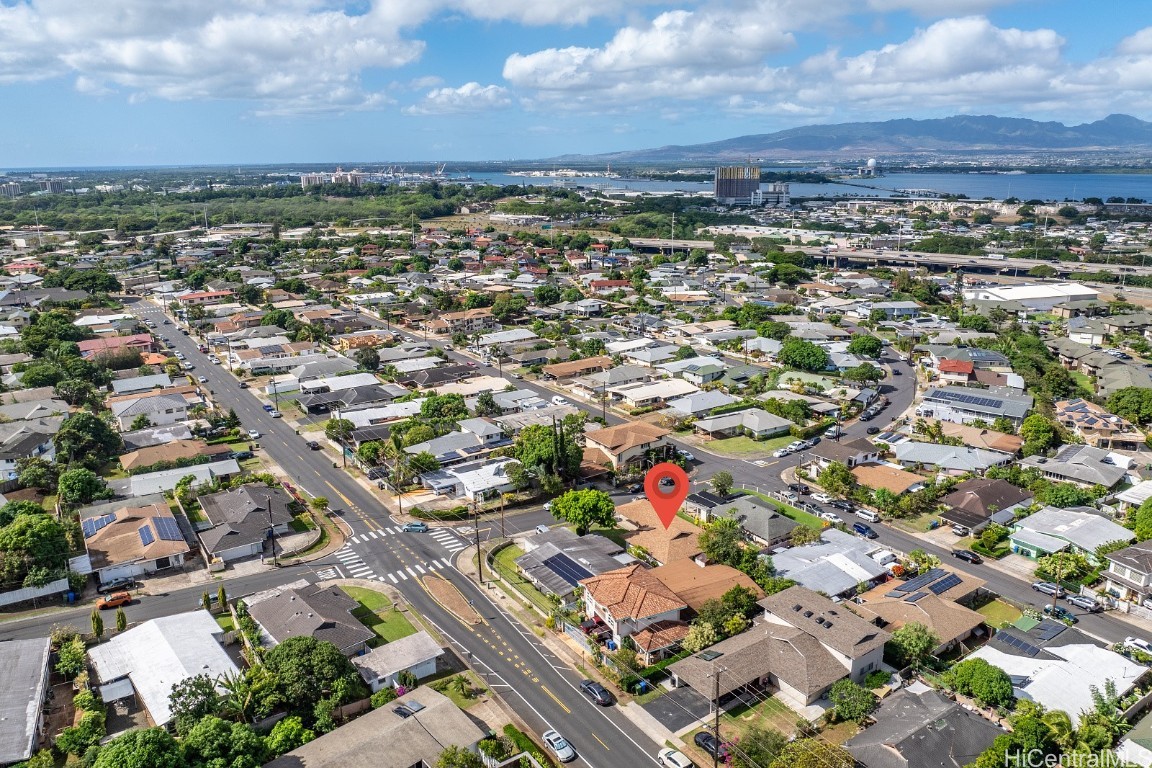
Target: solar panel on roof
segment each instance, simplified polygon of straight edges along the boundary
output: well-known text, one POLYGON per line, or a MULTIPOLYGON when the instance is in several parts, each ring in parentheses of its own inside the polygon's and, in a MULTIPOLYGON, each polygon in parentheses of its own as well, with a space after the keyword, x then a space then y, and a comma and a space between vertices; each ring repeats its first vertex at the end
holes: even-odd
POLYGON ((1049 619, 1045 619, 1032 630, 1039 640, 1046 641, 1053 639, 1067 629, 1067 626, 1059 622, 1053 621, 1049 619))
POLYGON ((1033 657, 1040 653, 1040 649, 1028 642, 1007 632, 999 632, 994 639, 1015 649, 1024 655, 1033 657))
POLYGON ((85 539, 92 536, 96 533, 95 520, 93 519, 85 519, 81 521, 83 535, 85 539))
POLYGON ((898 589, 904 592, 914 592, 939 579, 947 572, 942 569, 937 568, 933 568, 923 574, 905 582, 898 589))
POLYGON ((950 573, 947 577, 929 586, 929 590, 934 594, 939 595, 951 588, 962 583, 962 579, 958 576, 950 573))
POLYGON ((154 542, 155 540, 152 530, 149 525, 145 524, 138 528, 138 533, 143 545, 147 546, 154 542))
POLYGON ((956 392, 938 391, 934 393, 933 397, 938 399, 991 408, 999 408, 1003 404, 1002 400, 956 392))
POLYGON ((183 541, 183 536, 175 519, 168 517, 158 517, 153 519, 153 523, 160 539, 168 541, 183 541))
POLYGON ((905 602, 913 603, 927 596, 929 594, 926 592, 917 592, 910 595, 905 598, 905 602))
POLYGON ((559 553, 550 557, 543 561, 543 565, 547 567, 572 586, 576 586, 580 580, 592 577, 592 573, 563 553, 559 553))

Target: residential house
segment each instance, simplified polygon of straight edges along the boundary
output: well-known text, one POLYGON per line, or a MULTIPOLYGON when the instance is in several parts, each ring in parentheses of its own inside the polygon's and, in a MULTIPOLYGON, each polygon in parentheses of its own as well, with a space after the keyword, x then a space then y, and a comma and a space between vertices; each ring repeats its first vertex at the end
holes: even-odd
POLYGON ((1152 597, 1152 541, 1143 541, 1107 554, 1105 558, 1108 562, 1108 569, 1102 574, 1106 580, 1106 591, 1117 599, 1143 604, 1152 597))
POLYGON ((718 390, 698 391, 689 395, 668 401, 666 413, 671 412, 693 417, 707 414, 715 410, 739 402, 737 398, 718 390))
POLYGON ((544 594, 556 597, 563 606, 572 604, 581 579, 616 569, 635 559, 623 553, 623 548, 609 539, 593 534, 578 536, 570 529, 558 527, 526 537, 522 540, 525 553, 514 561, 520 572, 544 594))
POLYGON ((693 428, 696 434, 715 439, 741 435, 757 439, 764 439, 788 433, 793 425, 791 421, 758 408, 748 408, 711 417, 697 418, 693 424, 693 428))
POLYGON ((239 670, 221 644, 225 632, 208 611, 199 610, 152 619, 116 635, 89 649, 88 656, 100 697, 105 704, 134 697, 145 707, 152 722, 159 726, 166 726, 173 717, 170 696, 173 686, 197 675, 204 675, 214 681, 240 675, 239 670))
POLYGON ((144 354, 155 350, 153 337, 148 333, 134 335, 102 337, 76 342, 82 358, 90 359, 132 351, 144 354))
POLYGON ((793 708, 803 707, 821 698, 836 681, 847 677, 857 682, 882 664, 883 647, 890 634, 853 614, 844 607, 811 590, 795 586, 758 601, 766 613, 750 629, 670 666, 675 685, 688 685, 717 704, 745 689, 762 690, 770 687, 793 708), (714 661, 721 658, 725 672, 716 679, 714 661))
POLYGON ((435 766, 442 752, 449 746, 457 746, 476 753, 476 745, 489 734, 446 696, 427 686, 421 686, 395 700, 387 706, 372 710, 266 764, 265 768, 425 768, 435 766))
POLYGON ((1007 418, 1017 429, 1035 402, 1031 396, 998 392, 991 390, 975 390, 965 387, 944 386, 929 388, 925 393, 921 404, 916 411, 917 416, 931 416, 941 420, 967 424, 978 419, 990 423, 1000 417, 1007 418))
POLYGON ((409 636, 390 641, 354 658, 353 662, 364 681, 374 693, 386 687, 396 687, 398 676, 406 672, 414 676, 417 682, 436 674, 438 661, 446 651, 425 631, 421 630, 409 636))
POLYGON ((968 640, 974 635, 983 636, 986 631, 983 616, 962 604, 971 600, 985 585, 984 581, 970 575, 955 573, 943 568, 935 568, 902 583, 889 581, 861 594, 853 601, 852 609, 863 618, 891 632, 911 623, 918 623, 928 627, 940 641, 932 654, 938 656, 968 640))
POLYGON ((231 490, 200 496, 198 500, 203 513, 213 527, 197 531, 202 545, 211 558, 226 562, 262 554, 269 538, 288 534, 295 511, 295 500, 282 488, 250 483, 231 490))
POLYGON ((641 564, 634 564, 584 579, 579 582, 584 588, 584 613, 589 618, 600 618, 612 632, 614 641, 618 646, 624 639, 658 622, 679 621, 683 611, 688 608, 688 604, 653 574, 653 570, 641 564))
POLYGON ((621 365, 575 379, 569 385, 576 394, 591 399, 596 399, 606 392, 608 388, 623 385, 648 382, 652 378, 653 370, 645 366, 621 365))
POLYGON ((1019 466, 1036 469, 1046 478, 1062 482, 1069 482, 1084 487, 1092 487, 1098 485, 1110 489, 1122 481, 1128 474, 1128 459, 1105 450, 1086 445, 1076 444, 1069 444, 1060 447, 1054 457, 1028 456, 1019 462, 1019 466))
POLYGON ((137 420, 143 417, 147 419, 149 426, 159 426, 188 420, 188 402, 182 394, 164 394, 152 396, 120 400, 108 404, 120 431, 128 431, 137 420))
POLYGON ((871 441, 865 438, 851 438, 838 441, 824 440, 802 454, 802 458, 806 457, 815 464, 818 470, 824 470, 830 463, 837 462, 851 468, 866 464, 872 464, 879 460, 880 449, 875 446, 871 441))
POLYGON ((1079 398, 1055 402, 1054 407, 1057 421, 1081 438, 1086 445, 1105 450, 1140 451, 1146 449, 1146 435, 1126 419, 1111 413, 1099 405, 1079 398))
POLYGON ((1111 521, 1102 515, 1087 511, 1047 506, 1013 524, 1009 540, 1013 552, 1034 559, 1041 556, 1064 550, 1082 554, 1092 563, 1098 562, 1096 552, 1101 546, 1118 542, 1130 542, 1135 538, 1132 531, 1111 521))
POLYGON ((677 398, 696 393, 700 390, 696 385, 681 379, 666 379, 648 383, 641 383, 611 387, 608 392, 614 400, 620 401, 629 407, 634 409, 655 407, 666 403, 677 398))
POLYGON ((258 623, 266 645, 275 646, 289 638, 302 636, 332 643, 346 656, 358 655, 368 649, 368 642, 377 635, 351 614, 360 604, 337 586, 322 587, 303 581, 266 591, 245 598, 245 605, 249 615, 258 623))
POLYGON ((778 576, 790 579, 802 586, 831 596, 844 596, 854 594, 861 582, 872 583, 887 578, 890 572, 884 567, 889 560, 894 562, 896 557, 872 541, 831 528, 822 532, 820 541, 809 545, 794 547, 773 554, 773 562, 778 576))
POLYGON ((939 364, 937 371, 941 381, 948 385, 959 384, 966 384, 974 379, 974 366, 971 361, 942 359, 939 364))
POLYGON ((965 446, 956 446, 910 441, 894 445, 892 449, 896 460, 901 466, 919 468, 931 468, 942 474, 950 475, 981 474, 993 467, 1009 465, 1015 461, 1015 457, 1011 454, 965 446))
POLYGON ((134 394, 151 390, 155 388, 167 388, 172 386, 172 382, 168 374, 162 373, 145 376, 136 376, 125 379, 119 379, 112 382, 112 390, 114 395, 125 395, 134 394))
POLYGON ((872 768, 920 768, 927 766, 942 768, 963 768, 973 763, 1003 732, 987 719, 921 683, 916 683, 885 698, 872 717, 874 723, 843 744, 858 764, 872 768))
MULTIPOLYGON (((1013 454, 1018 454, 1023 444, 1024 440, 1018 436, 980 427, 973 427, 953 422, 928 419, 929 424, 940 427, 945 437, 957 439, 964 445, 990 450, 1013 454)), ((927 440, 927 438, 914 434, 914 439, 927 440)))
POLYGON ((606 371, 614 366, 611 356, 603 355, 574 361, 564 362, 543 366, 542 372, 545 377, 557 380, 562 380, 578 376, 582 376, 599 371, 606 371))
POLYGON ((80 511, 80 523, 90 564, 100 583, 108 583, 121 578, 136 578, 183 565, 190 548, 180 527, 163 496, 153 501, 142 499, 134 506, 125 506, 123 502, 93 505, 80 511))
POLYGON ((138 497, 171 490, 185 477, 190 476, 194 477, 193 486, 212 482, 215 478, 226 479, 240 473, 240 468, 236 460, 230 458, 209 463, 133 475, 126 480, 117 479, 110 482, 109 486, 118 493, 138 497))
POLYGON ((973 478, 958 484, 953 491, 940 500, 947 509, 940 514, 941 518, 954 525, 958 525, 976 533, 993 522, 1006 526, 1014 520, 1016 513, 1028 507, 1032 503, 1033 493, 1001 479, 973 478))
POLYGON ((48 637, 21 639, 10 639, 0 644, 0 685, 6 694, 0 701, 0 764, 9 765, 27 760, 37 751, 44 728, 44 713, 51 688, 49 683, 51 643, 48 637))
POLYGON ((616 507, 616 514, 633 532, 626 535, 626 542, 636 553, 660 564, 664 564, 695 557, 701 552, 699 540, 700 528, 679 517, 674 517, 666 527, 649 501, 644 497, 616 507))
POLYGON ((667 430, 642 422, 627 422, 622 424, 585 432, 586 454, 591 451, 617 471, 625 468, 644 464, 650 454, 656 460, 666 458, 675 447, 667 438, 671 433, 667 430))
POLYGON ((520 463, 515 459, 505 459, 493 461, 485 460, 472 462, 432 472, 421 473, 421 480, 424 486, 435 493, 452 496, 458 496, 471 501, 479 501, 511 491, 515 488, 508 476, 509 465, 520 463))
POLYGON ((49 417, 66 415, 71 411, 68 405, 64 400, 54 399, 44 399, 6 405, 0 405, 0 422, 7 421, 29 421, 49 417))
POLYGON ((1074 629, 1052 620, 1045 620, 1027 632, 1012 628, 1002 629, 994 634, 988 643, 970 655, 969 659, 981 659, 1002 670, 1012 679, 1015 698, 1031 700, 1049 710, 1061 710, 1068 714, 1074 727, 1079 727, 1081 713, 1095 710, 1093 691, 1103 691, 1108 680, 1115 685, 1117 695, 1123 699, 1148 669, 1122 655, 1098 646, 1094 640, 1074 629))
POLYGON ((668 563, 652 569, 650 573, 687 604, 692 611, 699 611, 709 600, 718 600, 733 587, 742 586, 760 598, 765 593, 749 576, 730 566, 719 563, 707 563, 702 556, 694 559, 687 558, 668 563))
POLYGON ((18 474, 17 463, 20 459, 31 458, 40 458, 50 462, 54 461, 56 454, 52 439, 65 417, 59 416, 4 423, 0 423, 0 480, 15 480, 18 474))
POLYGON ((204 291, 187 293, 177 297, 179 302, 186 307, 211 305, 221 303, 232 298, 235 294, 230 290, 221 290, 219 291, 204 291))
POLYGON ((754 495, 737 492, 723 498, 710 491, 701 491, 689 495, 685 500, 684 510, 694 514, 703 522, 708 522, 717 516, 735 518, 751 539, 763 547, 772 548, 789 540, 792 532, 799 524, 780 513, 775 506, 754 495))

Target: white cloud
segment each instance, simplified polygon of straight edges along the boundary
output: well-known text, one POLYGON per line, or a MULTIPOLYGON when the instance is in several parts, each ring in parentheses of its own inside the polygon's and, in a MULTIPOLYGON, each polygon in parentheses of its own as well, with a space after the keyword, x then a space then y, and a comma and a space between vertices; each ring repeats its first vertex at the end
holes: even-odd
POLYGON ((444 87, 430 91, 420 103, 405 108, 404 113, 412 115, 434 115, 476 113, 502 109, 511 106, 512 100, 506 88, 495 85, 483 86, 477 82, 469 82, 457 88, 444 87))
POLYGON ((1117 48, 1118 53, 1129 55, 1143 55, 1152 54, 1152 27, 1147 27, 1140 30, 1121 41, 1117 48))

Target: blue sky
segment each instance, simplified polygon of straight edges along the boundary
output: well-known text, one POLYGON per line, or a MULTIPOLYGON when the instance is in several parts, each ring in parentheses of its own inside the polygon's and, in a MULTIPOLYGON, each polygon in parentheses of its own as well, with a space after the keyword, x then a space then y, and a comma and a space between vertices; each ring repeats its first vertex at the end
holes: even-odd
POLYGON ((1055 0, 590 0, 0 0, 0 98, 6 116, 0 134, 0 168, 40 166, 227 164, 526 159, 709 141, 809 124, 974 113, 1082 123, 1119 111, 1152 120, 1152 9, 1146 0, 1110 0, 1105 4, 1055 0))

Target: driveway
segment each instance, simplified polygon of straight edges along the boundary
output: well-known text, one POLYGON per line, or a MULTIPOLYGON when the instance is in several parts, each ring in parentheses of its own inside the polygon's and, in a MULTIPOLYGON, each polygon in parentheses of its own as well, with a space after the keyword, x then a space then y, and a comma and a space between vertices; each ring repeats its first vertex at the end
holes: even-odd
POLYGON ((711 712, 710 701, 689 687, 680 687, 669 691, 641 707, 672 732, 677 733, 709 717, 711 712))

